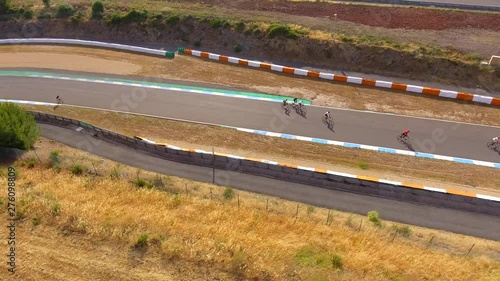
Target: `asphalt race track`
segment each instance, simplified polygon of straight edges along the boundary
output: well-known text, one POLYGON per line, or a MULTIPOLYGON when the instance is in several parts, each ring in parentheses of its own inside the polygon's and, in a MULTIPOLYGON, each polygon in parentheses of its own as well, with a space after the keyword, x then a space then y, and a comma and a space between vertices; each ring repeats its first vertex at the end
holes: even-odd
MULTIPOLYGON (((144 114, 224 125, 311 137, 401 149, 409 149, 396 141, 396 136, 406 129, 411 130, 410 137, 413 149, 418 152, 437 154, 499 163, 500 155, 488 149, 485 144, 495 136, 500 135, 500 128, 407 117, 375 113, 345 110, 331 110, 335 124, 333 133, 322 123, 321 118, 327 108, 312 106, 308 106, 307 119, 292 112, 289 117, 283 114, 280 103, 191 93, 74 81, 57 80, 37 78, 7 77, 0 77, 0 98, 48 102, 54 102, 57 95, 62 96, 65 104, 85 106, 103 109, 111 109, 144 114), (139 100, 133 101, 132 95, 143 97, 139 100), (128 103, 123 101, 127 98, 132 101, 128 103)), ((442 101, 444 105, 454 101, 442 101)), ((400 94, 394 94, 396 98, 400 94)))
MULTIPOLYGON (((500 241, 500 221, 497 217, 448 209, 427 206, 332 190, 262 177, 240 173, 232 172, 228 181, 227 172, 216 170, 215 175, 216 184, 221 182, 225 185, 252 192, 260 193, 323 207, 366 215, 368 211, 377 210, 382 219, 474 236, 496 241, 500 241)), ((41 124, 42 134, 45 137, 108 159, 145 170, 186 178, 198 181, 212 183, 213 174, 211 168, 196 166, 173 162, 151 156, 136 150, 120 145, 95 140, 92 145, 80 145, 88 142, 88 136, 74 130, 41 124)))
POLYGON ((436 3, 457 4, 464 4, 470 5, 489 6, 496 7, 500 6, 500 0, 411 0, 409 1, 422 2, 432 2, 436 3))

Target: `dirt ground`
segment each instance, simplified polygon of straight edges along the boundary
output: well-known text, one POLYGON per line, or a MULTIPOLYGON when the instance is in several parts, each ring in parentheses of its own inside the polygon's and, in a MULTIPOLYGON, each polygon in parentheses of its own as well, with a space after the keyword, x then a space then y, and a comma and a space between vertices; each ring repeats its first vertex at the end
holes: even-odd
POLYGON ((334 14, 337 14, 337 20, 346 21, 376 27, 382 27, 394 29, 437 30, 471 28, 476 28, 496 31, 500 31, 500 13, 495 13, 475 12, 425 8, 415 7, 402 7, 346 4, 319 2, 271 1, 265 0, 256 1, 244 0, 237 1, 226 0, 189 0, 185 2, 192 2, 209 4, 229 8, 236 8, 243 10, 267 11, 312 17, 329 18, 334 18, 334 14))
POLYGON ((83 57, 79 55, 42 53, 35 52, 31 53, 17 53, 0 53, 0 63, 2 67, 10 68, 13 67, 40 68, 60 69, 78 71, 102 73, 113 73, 123 75, 130 75, 140 71, 143 67, 132 63, 126 62, 93 57, 83 57))

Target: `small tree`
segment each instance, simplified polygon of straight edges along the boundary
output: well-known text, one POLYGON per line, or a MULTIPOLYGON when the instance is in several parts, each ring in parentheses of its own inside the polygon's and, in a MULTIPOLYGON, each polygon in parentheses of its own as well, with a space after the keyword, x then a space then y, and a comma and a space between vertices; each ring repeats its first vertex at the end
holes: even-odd
POLYGON ((8 13, 12 5, 12 0, 0 0, 0 14, 8 13))
POLYGON ((35 121, 34 116, 27 114, 26 111, 17 105, 12 103, 0 103, 0 147, 15 148, 25 150, 31 149, 40 135, 40 130, 35 121))
POLYGON ((76 11, 74 7, 72 5, 65 3, 57 6, 57 11, 56 16, 60 18, 65 18, 70 17, 74 15, 76 11))
POLYGON ((96 18, 98 19, 102 18, 104 11, 104 6, 102 2, 100 1, 95 1, 92 6, 92 18, 96 18))
POLYGON ((50 8, 51 4, 51 0, 42 0, 43 3, 46 8, 50 8))

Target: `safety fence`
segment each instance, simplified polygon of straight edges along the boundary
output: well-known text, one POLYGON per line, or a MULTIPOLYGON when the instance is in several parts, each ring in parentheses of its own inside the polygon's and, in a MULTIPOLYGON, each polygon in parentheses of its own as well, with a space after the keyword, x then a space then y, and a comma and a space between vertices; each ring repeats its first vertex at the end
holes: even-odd
POLYGON ((363 176, 340 173, 323 169, 299 166, 293 164, 276 162, 263 159, 247 158, 239 156, 206 151, 195 149, 186 149, 166 144, 155 142, 139 136, 129 137, 106 130, 81 121, 39 112, 28 112, 36 117, 37 122, 66 127, 71 125, 80 127, 82 133, 86 133, 109 142, 122 144, 162 159, 188 164, 214 168, 223 170, 260 176, 336 190, 399 200, 409 202, 481 213, 500 216, 500 198, 491 196, 461 191, 437 188, 408 183, 397 182, 363 176))

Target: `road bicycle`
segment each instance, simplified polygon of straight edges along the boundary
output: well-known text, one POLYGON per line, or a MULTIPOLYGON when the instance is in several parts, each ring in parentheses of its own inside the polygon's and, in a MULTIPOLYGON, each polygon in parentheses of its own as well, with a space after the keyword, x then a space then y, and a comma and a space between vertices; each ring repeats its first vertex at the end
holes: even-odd
POLYGON ((285 114, 289 115, 290 111, 290 105, 289 103, 283 104, 283 102, 281 105, 283 111, 284 109, 285 114))
POLYGON ((326 117, 328 116, 323 115, 322 119, 323 123, 327 125, 329 129, 333 128, 334 124, 333 118, 330 116, 326 117))
POLYGON ((400 142, 406 143, 409 139, 409 136, 407 135, 401 134, 397 136, 397 140, 400 142))
POLYGON ((496 151, 500 149, 500 144, 498 142, 494 141, 490 141, 487 143, 487 147, 492 150, 496 151))
POLYGON ((295 109, 296 113, 304 117, 305 117, 307 113, 307 109, 306 109, 305 105, 301 104, 292 104, 292 107, 295 109))

